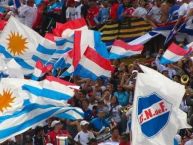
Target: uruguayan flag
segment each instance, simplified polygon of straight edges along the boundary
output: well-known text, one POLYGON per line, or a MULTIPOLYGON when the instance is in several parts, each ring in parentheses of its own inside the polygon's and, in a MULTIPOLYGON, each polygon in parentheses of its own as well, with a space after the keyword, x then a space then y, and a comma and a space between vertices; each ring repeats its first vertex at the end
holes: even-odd
POLYGON ((65 84, 66 83, 61 80, 57 80, 59 79, 52 77, 54 78, 49 79, 45 79, 45 80, 39 83, 42 85, 35 85, 27 83, 22 86, 23 90, 26 90, 32 97, 31 96, 31 101, 35 103, 36 102, 40 103, 41 104, 51 104, 57 106, 62 106, 66 105, 68 100, 72 98, 74 95, 74 89, 72 89, 65 84))
MULTIPOLYGON (((53 90, 56 88, 49 88, 49 83, 43 82, 39 82, 30 80, 18 79, 8 78, 6 79, 2 79, 0 83, 0 143, 1 143, 10 138, 26 131, 34 126, 36 126, 50 117, 63 113, 63 118, 72 118, 81 119, 83 114, 82 110, 78 108, 70 107, 67 103, 63 103, 63 106, 58 106, 61 104, 57 103, 59 96, 62 102, 62 99, 66 98, 63 92, 58 92, 62 90, 61 86, 55 83, 55 87, 59 86, 57 91, 53 90), (29 86, 32 88, 30 93, 24 89, 25 86, 29 86), (45 94, 44 96, 36 96, 36 93, 45 94), (54 92, 56 94, 55 99, 53 96, 54 92), (40 88, 38 89, 33 89, 32 87, 40 88), (49 93, 50 97, 46 97, 49 93), (35 93, 33 92, 38 91, 35 93), (63 94, 64 97, 62 98, 63 94)), ((68 95, 68 98, 72 97, 73 93, 69 91, 64 93, 68 95)))
POLYGON ((0 39, 0 53, 4 55, 6 59, 14 58, 15 60, 23 69, 28 70, 27 74, 30 74, 29 70, 32 71, 35 65, 36 61, 40 60, 44 63, 45 63, 52 58, 50 57, 55 53, 64 53, 60 51, 59 51, 55 43, 48 40, 44 38, 34 31, 28 27, 19 22, 18 20, 13 17, 11 17, 8 22, 6 26, 2 32, 0 39))

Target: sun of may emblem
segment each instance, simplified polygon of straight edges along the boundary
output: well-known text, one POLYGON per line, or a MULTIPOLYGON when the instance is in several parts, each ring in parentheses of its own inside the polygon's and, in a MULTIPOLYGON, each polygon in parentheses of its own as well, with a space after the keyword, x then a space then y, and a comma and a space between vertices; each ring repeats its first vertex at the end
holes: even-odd
POLYGON ((15 98, 14 96, 13 98, 13 93, 9 90, 3 90, 3 91, 0 95, 0 112, 4 113, 3 112, 3 111, 10 107, 11 107, 11 103, 13 103, 15 98))
POLYGON ((12 32, 11 32, 8 37, 7 39, 8 41, 8 49, 11 53, 12 54, 15 56, 18 55, 22 55, 25 51, 27 48, 26 44, 28 43, 27 40, 27 38, 25 38, 20 34, 17 32, 18 33, 12 32))

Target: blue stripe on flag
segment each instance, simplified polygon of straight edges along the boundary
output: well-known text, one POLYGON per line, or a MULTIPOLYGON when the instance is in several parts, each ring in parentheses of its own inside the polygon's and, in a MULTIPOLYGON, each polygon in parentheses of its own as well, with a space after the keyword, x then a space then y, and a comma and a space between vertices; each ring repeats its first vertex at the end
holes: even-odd
POLYGON ((128 52, 124 53, 124 55, 120 55, 113 53, 110 52, 109 60, 110 59, 119 59, 132 56, 134 55, 138 55, 136 54, 132 54, 134 53, 128 52))
POLYGON ((170 64, 175 62, 177 61, 172 61, 168 59, 164 58, 166 57, 161 57, 160 62, 160 64, 170 64))
MULTIPOLYGON (((95 74, 81 65, 79 64, 75 70, 73 74, 74 74, 75 77, 77 75, 84 78, 89 78, 93 80, 97 80, 98 76, 96 76, 95 74)), ((106 76, 99 76, 100 77, 108 78, 106 76)))
POLYGON ((26 61, 21 58, 17 57, 13 57, 10 53, 6 51, 4 47, 1 45, 0 46, 0 53, 1 53, 7 58, 14 58, 17 63, 21 66, 26 69, 33 69, 33 67, 26 62, 24 62, 26 61))
POLYGON ((47 60, 45 60, 35 55, 33 55, 32 58, 32 60, 36 61, 34 62, 40 61, 44 64, 48 63, 47 62, 47 60))
POLYGON ((52 55, 56 50, 57 49, 50 49, 43 47, 45 46, 39 45, 38 44, 37 51, 44 54, 52 55))
MULTIPOLYGON (((8 137, 12 134, 14 134, 20 131, 30 128, 30 126, 32 126, 48 118, 52 115, 57 111, 60 109, 58 108, 54 108, 56 109, 51 110, 41 114, 42 115, 39 115, 30 120, 28 120, 24 122, 23 123, 16 126, 12 127, 2 130, 0 130, 0 139, 2 139, 8 137)), ((29 116, 29 113, 28 114, 29 116)))
POLYGON ((38 97, 43 97, 55 100, 66 100, 66 101, 71 98, 72 98, 72 97, 66 94, 58 92, 54 90, 46 89, 45 88, 41 89, 28 85, 27 86, 26 84, 22 86, 22 89, 26 90, 30 93, 33 94, 38 97))
POLYGON ((14 58, 17 63, 21 66, 26 69, 31 69, 31 70, 35 68, 33 67, 27 63, 21 58, 16 57, 14 58))
POLYGON ((67 39, 60 39, 55 41, 57 46, 61 46, 68 42, 71 43, 72 43, 74 42, 67 39))
POLYGON ((37 108, 41 109, 45 109, 51 107, 55 107, 52 105, 41 105, 33 103, 32 105, 28 100, 28 102, 23 104, 26 106, 22 109, 25 110, 25 111, 17 111, 10 115, 2 116, 0 116, 0 121, 1 123, 7 119, 9 119, 21 116, 21 115, 26 114, 26 111, 28 112, 29 112, 37 108))
POLYGON ((63 54, 71 50, 72 48, 69 47, 64 49, 58 50, 56 50, 55 53, 62 54, 63 54))
POLYGON ((76 120, 77 120, 77 118, 73 116, 74 115, 68 113, 68 111, 73 111, 82 116, 83 118, 84 114, 83 112, 79 112, 78 110, 74 109, 74 107, 71 108, 73 109, 68 109, 66 110, 62 113, 60 113, 56 115, 55 116, 62 119, 76 120))

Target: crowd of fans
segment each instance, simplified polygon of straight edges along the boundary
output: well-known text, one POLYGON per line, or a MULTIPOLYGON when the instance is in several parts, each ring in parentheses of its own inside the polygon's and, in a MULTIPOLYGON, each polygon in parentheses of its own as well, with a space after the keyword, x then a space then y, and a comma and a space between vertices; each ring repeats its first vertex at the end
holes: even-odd
MULTIPOLYGON (((193 125, 193 61, 190 56, 176 63, 167 65, 161 65, 158 60, 163 53, 163 49, 160 49, 156 56, 144 61, 136 60, 128 64, 121 60, 116 60, 112 62, 115 68, 115 70, 110 79, 105 79, 99 78, 96 82, 89 79, 82 79, 78 77, 73 77, 72 82, 82 87, 76 91, 74 96, 68 103, 73 106, 82 108, 84 112, 84 120, 67 120, 56 118, 51 118, 41 125, 29 130, 22 134, 18 135, 3 143, 3 145, 13 144, 16 145, 47 145, 51 144, 56 145, 57 140, 57 136, 68 136, 68 144, 92 145, 96 145, 103 142, 110 142, 119 145, 130 145, 131 121, 131 116, 136 77, 138 72, 140 72, 139 63, 150 67, 158 71, 167 77, 175 81, 186 85, 186 93, 180 106, 182 110, 188 114, 188 124, 193 125)), ((152 27, 156 27, 161 23, 172 21, 177 18, 177 25, 185 18, 188 24, 188 29, 192 29, 193 9, 193 2, 188 0, 183 0, 179 1, 169 0, 164 1, 158 0, 153 1, 137 0, 103 0, 99 1, 93 0, 64 0, 60 2, 61 8, 56 7, 52 9, 52 5, 57 2, 56 0, 44 1, 37 5, 34 5, 34 0, 21 1, 21 5, 18 9, 13 6, 9 6, 9 2, 0 0, 0 4, 7 10, 1 17, 1 19, 8 19, 12 15, 18 18, 21 22, 37 31, 42 35, 43 35, 53 27, 55 22, 63 22, 83 17, 86 19, 89 28, 95 29, 99 28, 102 24, 118 21, 122 21, 130 17, 139 17, 143 18, 151 23, 152 27)), ((178 145, 193 145, 193 138, 192 129, 183 129, 178 132, 175 140, 178 145)), ((176 41, 183 44, 193 41, 192 37, 188 35, 177 33, 176 37, 176 41)))

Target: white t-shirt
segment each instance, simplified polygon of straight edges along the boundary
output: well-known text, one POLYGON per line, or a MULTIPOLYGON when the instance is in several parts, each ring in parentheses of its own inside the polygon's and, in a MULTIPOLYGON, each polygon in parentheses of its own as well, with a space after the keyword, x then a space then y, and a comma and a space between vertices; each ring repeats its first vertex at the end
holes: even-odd
POLYGON ((37 8, 35 7, 31 7, 27 5, 23 5, 19 10, 19 17, 20 17, 24 18, 22 19, 22 23, 31 28, 33 24, 35 19, 36 19, 37 13, 37 8))
POLYGON ((178 15, 181 16, 185 16, 187 12, 188 6, 188 5, 189 4, 185 3, 181 5, 178 11, 178 15))
POLYGON ((193 139, 192 139, 188 141, 183 145, 193 145, 193 139))
POLYGON ((151 10, 149 11, 147 15, 151 16, 156 22, 160 23, 161 13, 161 9, 156 6, 153 6, 151 10))
MULTIPOLYGON (((190 16, 186 24, 186 28, 189 29, 193 29, 193 16, 190 16)), ((187 15, 189 13, 192 8, 193 10, 193 1, 191 1, 188 5, 187 11, 187 15)))
POLYGON ((78 6, 77 6, 75 10, 75 19, 77 19, 81 18, 81 12, 82 4, 78 6))
POLYGON ((88 145, 89 140, 93 138, 95 138, 92 132, 89 131, 86 133, 82 131, 81 131, 75 136, 74 140, 77 142, 80 142, 81 144, 82 145, 88 145))
POLYGON ((140 17, 144 18, 146 16, 147 12, 147 10, 145 8, 141 7, 137 7, 133 13, 133 16, 140 17))
POLYGON ((76 19, 75 18, 76 12, 76 8, 74 7, 68 7, 66 11, 66 18, 72 20, 76 19))

